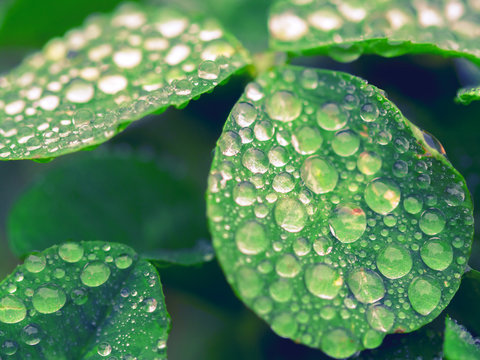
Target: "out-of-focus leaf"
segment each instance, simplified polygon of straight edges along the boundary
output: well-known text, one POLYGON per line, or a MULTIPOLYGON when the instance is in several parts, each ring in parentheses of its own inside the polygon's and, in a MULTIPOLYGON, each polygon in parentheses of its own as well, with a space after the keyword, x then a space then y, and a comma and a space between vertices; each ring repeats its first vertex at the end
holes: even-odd
POLYGON ((129 247, 122 244, 94 241, 88 242, 65 243, 31 255, 9 276, 0 283, 0 331, 2 338, 1 353, 11 359, 56 359, 61 360, 114 358, 121 359, 166 359, 166 342, 170 326, 170 318, 166 310, 159 277, 154 267, 147 261, 142 259, 129 247))
MULTIPOLYGON (((64 161, 36 181, 19 199, 14 205, 9 215, 7 232, 11 247, 15 254, 22 256, 34 250, 40 250, 68 239, 76 241, 99 238, 127 244, 140 253, 153 250, 191 248, 190 256, 194 256, 196 240, 207 237, 204 202, 201 192, 167 166, 158 163, 150 158, 130 153, 91 152, 82 154, 71 161, 64 161)), ((199 258, 203 258, 205 254, 199 247, 199 258)))
POLYGON ((448 317, 445 319, 445 329, 443 349, 444 355, 446 360, 480 360, 480 346, 473 338, 471 334, 462 326, 455 321, 448 317))
POLYGON ((113 14, 89 17, 82 28, 71 30, 64 37, 50 41, 42 51, 27 58, 23 63, 0 80, 0 159, 47 159, 101 144, 123 130, 130 122, 140 119, 151 112, 160 112, 170 106, 183 107, 191 100, 211 90, 247 64, 247 55, 236 39, 224 31, 216 21, 186 14, 169 8, 128 4, 118 8, 113 14))
POLYGON ((158 268, 166 267, 172 265, 192 266, 211 261, 215 256, 213 248, 210 242, 201 238, 193 247, 185 249, 160 249, 143 253, 143 257, 148 260, 158 268))

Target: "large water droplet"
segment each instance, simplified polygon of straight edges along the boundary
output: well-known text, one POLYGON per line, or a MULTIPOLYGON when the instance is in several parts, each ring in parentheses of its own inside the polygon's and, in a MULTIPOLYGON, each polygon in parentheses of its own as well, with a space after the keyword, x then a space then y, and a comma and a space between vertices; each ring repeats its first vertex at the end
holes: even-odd
POLYGON ((445 190, 446 195, 445 200, 450 206, 457 206, 464 202, 465 198, 465 193, 463 189, 460 185, 456 184, 452 184, 448 186, 447 186, 445 190))
POLYGON ((285 165, 288 161, 289 160, 287 151, 283 147, 279 146, 278 146, 271 148, 268 153, 268 157, 271 164, 276 167, 280 167, 285 165))
POLYGON ((254 122, 257 117, 257 112, 254 106, 249 103, 245 102, 240 102, 234 106, 233 110, 231 115, 238 125, 242 127, 246 127, 250 125, 254 122))
POLYGON ((368 308, 366 314, 367 320, 370 326, 374 329, 383 332, 388 332, 392 327, 394 323, 395 316, 391 310, 384 306, 380 305, 373 305, 368 308))
POLYGON ((298 153, 303 155, 312 154, 316 152, 321 146, 323 142, 323 139, 321 135, 319 129, 307 126, 303 126, 295 130, 292 136, 292 144, 295 149, 298 153))
POLYGON ((367 152, 362 152, 359 156, 357 160, 357 167, 363 174, 368 175, 372 175, 376 173, 380 170, 382 164, 382 160, 380 156, 374 152, 371 151, 367 152))
POLYGON ((238 183, 233 190, 233 196, 234 200, 238 205, 243 206, 248 206, 252 205, 255 201, 256 197, 256 190, 254 185, 247 181, 243 181, 245 182, 238 183))
POLYGON ((423 205, 423 201, 417 197, 415 196, 409 196, 404 200, 403 205, 406 211, 411 214, 415 214, 419 213, 422 209, 423 205))
POLYGON ((436 307, 440 301, 441 295, 441 289, 440 285, 436 281, 436 280, 430 277, 425 276, 415 278, 410 284, 408 290, 408 297, 411 304, 414 310, 420 314, 425 316, 431 313, 436 307))
POLYGON ((225 131, 221 136, 218 141, 218 145, 223 155, 228 156, 233 156, 237 154, 241 149, 242 144, 240 136, 236 132, 232 131, 225 131))
POLYGON ((366 187, 364 195, 365 195, 365 200, 368 206, 374 211, 380 214, 384 215, 394 210, 398 205, 400 201, 401 193, 400 189, 396 183, 391 180, 383 178, 377 178, 369 183, 366 187))
POLYGON ((351 273, 349 275, 347 279, 347 284, 357 300, 363 303, 373 303, 383 298, 385 293, 385 289, 382 278, 376 273, 372 271, 364 269, 358 269, 360 270, 355 270, 351 273))
POLYGON ((322 256, 328 255, 332 250, 333 248, 333 244, 331 239, 327 237, 323 236, 316 239, 313 244, 314 251, 319 255, 322 256))
POLYGON ((254 298, 261 292, 263 285, 262 281, 256 271, 248 267, 245 266, 238 269, 235 276, 237 285, 241 296, 247 299, 254 298))
POLYGON ((293 176, 291 174, 284 172, 283 172, 276 175, 273 181, 272 186, 275 191, 282 193, 287 193, 294 189, 295 184, 293 176))
POLYGON ((453 251, 451 245, 447 241, 436 238, 432 238, 424 243, 421 249, 421 255, 422 259, 427 266, 434 270, 441 271, 446 269, 451 263, 453 259, 453 251))
POLYGON ((264 251, 269 245, 269 241, 266 235, 264 227, 256 221, 252 220, 244 223, 238 228, 235 234, 235 241, 239 250, 243 253, 249 255, 255 255, 260 253, 264 251))
POLYGON ((278 260, 276 264, 276 271, 279 276, 287 278, 292 278, 296 276, 299 272, 301 268, 299 263, 295 256, 288 254, 283 254, 278 260))
POLYGON ((379 253, 376 260, 377 266, 380 272, 386 277, 390 279, 395 279, 400 278, 404 276, 410 272, 413 262, 409 250, 402 246, 397 244, 389 244, 379 253))
POLYGON ((10 324, 17 323, 21 321, 25 318, 26 314, 26 308, 24 304, 21 300, 16 297, 12 295, 7 295, 0 300, 0 321, 4 323, 10 324))
POLYGON ((365 231, 366 227, 366 215, 362 208, 354 204, 339 204, 335 209, 329 220, 330 230, 332 234, 340 241, 343 243, 350 243, 359 239, 365 231))
POLYGON ((357 152, 360 145, 360 139, 356 133, 350 130, 346 130, 336 133, 331 143, 332 148, 337 155, 344 157, 350 156, 357 152))
POLYGON ((348 331, 342 328, 331 330, 323 335, 321 339, 321 349, 328 355, 335 358, 340 359, 346 358, 352 355, 356 352, 358 348, 358 344, 354 336, 348 331))
POLYGON ((332 299, 337 296, 343 284, 343 279, 336 269, 326 264, 316 264, 307 268, 305 272, 305 283, 308 290, 314 295, 323 299, 332 299))
POLYGON ((279 200, 275 207, 274 214, 275 219, 278 225, 284 229, 289 232, 298 232, 302 230, 305 225, 307 218, 306 211, 304 205, 300 202, 294 199, 290 198, 284 198, 279 200))
POLYGON ((74 263, 77 262, 83 257, 84 251, 83 247, 79 244, 74 242, 70 243, 65 243, 59 246, 59 256, 65 261, 70 263, 74 263))
POLYGON ((109 267, 104 263, 99 261, 95 261, 87 264, 81 273, 80 278, 83 284, 90 287, 96 287, 101 285, 105 283, 108 279, 110 275, 111 271, 109 267))
POLYGON ((268 115, 271 119, 287 122, 295 120, 300 114, 302 110, 302 104, 299 98, 290 92, 286 91, 278 91, 268 96, 268 97, 265 101, 265 110, 268 115))
POLYGON ((24 263, 27 270, 32 273, 38 273, 44 270, 44 269, 46 265, 46 260, 45 258, 42 254, 38 253, 33 253, 26 258, 25 263, 24 263))
POLYGON ((268 169, 268 159, 264 152, 258 149, 253 148, 249 148, 244 152, 242 159, 242 164, 249 170, 254 173, 265 173, 268 169))
POLYGON ((379 113, 378 107, 375 104, 371 103, 365 103, 361 108, 360 112, 360 116, 364 121, 369 122, 375 121, 378 117, 379 113))
POLYGON ((339 106, 335 103, 331 102, 326 102, 328 103, 323 104, 321 108, 317 112, 316 117, 318 125, 322 128, 328 131, 334 131, 339 130, 344 127, 347 122, 347 114, 340 110, 339 106))
POLYGON ((131 256, 127 254, 122 254, 115 258, 115 264, 117 268, 122 270, 125 269, 129 268, 133 262, 133 260, 131 256))
POLYGON ((290 338, 294 337, 298 329, 298 325, 294 318, 291 314, 287 313, 283 313, 275 316, 272 322, 272 328, 278 335, 283 337, 290 338))
POLYGON ((338 173, 334 166, 325 160, 315 155, 306 159, 302 165, 301 170, 301 177, 307 187, 315 193, 318 194, 326 193, 332 191, 336 187, 338 179, 338 173))
POLYGON ((64 305, 66 301, 66 296, 65 292, 61 289, 55 286, 51 285, 47 285, 37 289, 34 294, 32 300, 33 307, 39 312, 43 314, 48 314, 53 313, 61 309, 64 305))
POLYGON ((266 120, 262 120, 264 121, 257 122, 254 128, 254 132, 255 136, 258 141, 265 141, 269 140, 273 137, 275 130, 275 129, 271 121, 266 120))
POLYGON ((433 208, 425 210, 421 217, 419 223, 420 228, 425 234, 430 235, 435 235, 441 232, 444 228, 446 221, 444 214, 440 210, 433 208))

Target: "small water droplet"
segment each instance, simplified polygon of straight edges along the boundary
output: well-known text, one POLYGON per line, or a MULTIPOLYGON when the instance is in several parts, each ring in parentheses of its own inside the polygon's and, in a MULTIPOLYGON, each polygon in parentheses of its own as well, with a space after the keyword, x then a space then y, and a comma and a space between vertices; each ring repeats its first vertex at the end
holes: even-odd
POLYGON ((317 111, 316 117, 318 125, 325 130, 330 131, 334 131, 339 130, 344 127, 347 122, 347 115, 343 112, 342 112, 337 104, 332 102, 328 102, 323 104, 321 108, 317 111))
POLYGON ((337 155, 344 157, 350 156, 357 152, 360 145, 360 139, 356 133, 350 130, 345 130, 337 132, 332 140, 332 148, 337 155))
POLYGON ((22 329, 21 338, 24 343, 28 345, 36 345, 41 341, 42 335, 40 328, 37 325, 33 324, 29 324, 22 329))
POLYGON ((330 330, 323 335, 321 339, 321 349, 328 355, 337 359, 350 357, 352 355, 358 350, 358 344, 354 336, 348 331, 342 328, 330 330))
POLYGON ((384 306, 380 305, 373 305, 368 308, 366 314, 367 320, 370 326, 374 329, 383 332, 387 332, 393 327, 395 316, 391 310, 384 306))
POLYGON ((262 225, 255 221, 251 220, 243 223, 237 230, 235 234, 235 241, 239 250, 243 253, 249 255, 255 255, 265 251, 269 244, 269 240, 262 225))
POLYGON ((307 187, 315 193, 320 194, 326 193, 332 191, 336 187, 338 179, 338 173, 334 166, 320 157, 315 155, 306 159, 302 165, 301 170, 301 177, 307 187))
POLYGON ((98 261, 93 261, 95 262, 88 263, 82 271, 80 278, 83 284, 90 287, 95 287, 99 286, 103 284, 107 281, 109 277, 111 272, 109 267, 105 263, 98 261))
POLYGON ((46 260, 44 256, 42 254, 38 253, 33 253, 27 257, 24 264, 27 270, 32 273, 38 273, 44 270, 46 265, 46 260))
POLYGON ((379 113, 378 107, 375 104, 371 103, 365 103, 361 108, 360 112, 360 116, 363 120, 367 122, 371 122, 375 121, 378 117, 379 113))
POLYGON ((422 209, 423 205, 423 203, 421 199, 415 196, 409 196, 404 200, 403 205, 406 211, 411 214, 415 214, 419 213, 422 209))
POLYGON ((374 211, 380 214, 384 215, 394 210, 398 205, 400 201, 401 193, 400 189, 396 183, 391 180, 383 178, 377 178, 370 182, 366 187, 364 195, 367 205, 374 211))
POLYGON ((302 104, 299 98, 295 96, 295 95, 288 91, 278 91, 270 95, 269 95, 265 101, 265 110, 269 117, 274 120, 278 120, 283 122, 287 122, 295 120, 300 114, 302 110, 302 104))
POLYGON ((343 285, 343 279, 336 269, 326 264, 316 264, 307 268, 305 272, 305 284, 310 293, 322 299, 332 299, 336 297, 343 285))
POLYGON ((115 264, 118 269, 126 269, 130 267, 133 262, 133 260, 131 256, 127 254, 122 254, 115 258, 115 264))
POLYGON ((365 231, 366 227, 366 215, 362 208, 354 204, 339 204, 335 209, 329 221, 331 233, 340 241, 343 243, 350 243, 359 239, 365 231))
POLYGON ((234 200, 238 205, 243 206, 250 206, 255 202, 256 198, 256 190, 254 185, 251 182, 245 181, 244 182, 238 183, 233 190, 233 196, 234 200))
POLYGON ((350 289, 357 300, 361 302, 366 304, 375 302, 383 298, 385 293, 385 289, 383 281, 381 277, 376 273, 372 271, 364 269, 358 269, 360 270, 355 270, 351 273, 349 275, 347 279, 347 283, 350 289))
POLYGON ((357 167, 363 174, 368 175, 372 175, 378 172, 381 168, 382 164, 382 159, 377 153, 370 151, 367 152, 362 152, 359 156, 357 160, 357 167))
POLYGON ((413 262, 409 250, 402 246, 397 244, 389 244, 379 253, 376 260, 377 266, 380 272, 386 277, 390 279, 395 279, 400 278, 404 276, 409 273, 412 267, 413 262))
POLYGON ((294 189, 295 184, 293 176, 291 174, 284 172, 277 174, 274 179, 273 182, 272 186, 274 190, 280 193, 287 193, 294 189))
POLYGON ((283 198, 277 202, 274 212, 274 216, 277 224, 287 231, 293 233, 301 231, 305 225, 307 218, 307 214, 304 205, 300 202, 292 198, 283 198))
POLYGON ((435 235, 441 232, 445 228, 446 220, 444 214, 439 210, 435 208, 430 208, 423 212, 420 219, 419 224, 420 228, 425 234, 430 235, 435 235))
POLYGON ((153 298, 147 298, 143 300, 142 305, 143 310, 149 313, 151 313, 155 311, 157 307, 157 300, 153 298))
POLYGON ((242 127, 246 127, 251 125, 257 117, 257 112, 254 106, 249 103, 245 102, 240 102, 235 105, 232 111, 231 115, 238 125, 242 127))
POLYGON ((408 290, 408 297, 411 304, 414 310, 420 314, 425 316, 431 313, 437 306, 440 301, 441 295, 441 288, 439 284, 431 277, 424 276, 415 278, 410 284, 408 290))
POLYGON ((83 247, 79 244, 74 242, 70 243, 65 243, 59 246, 59 256, 65 261, 70 263, 74 263, 79 261, 83 257, 84 251, 83 247))
POLYGON ((211 60, 207 60, 200 63, 200 64, 198 68, 198 77, 206 80, 216 80, 218 77, 220 73, 220 69, 216 62, 211 60))
POLYGON ((66 296, 63 290, 53 285, 47 285, 41 287, 36 290, 33 296, 32 301, 33 307, 39 312, 43 314, 48 314, 53 313, 61 309, 64 305, 66 301, 66 296))
POLYGON ((292 136, 292 144, 295 149, 298 153, 303 155, 312 154, 316 152, 321 146, 323 142, 323 139, 321 135, 319 129, 307 126, 303 126, 295 130, 292 136))
POLYGON ((441 271, 446 269, 451 263, 453 259, 453 251, 451 245, 447 241, 436 238, 432 238, 424 243, 421 249, 421 257, 425 264, 429 267, 434 270, 441 271))
POLYGON ((101 342, 97 347, 97 352, 100 356, 105 357, 111 354, 112 350, 112 348, 110 344, 106 342, 101 342))
POLYGON ((250 148, 246 150, 242 157, 242 164, 249 170, 254 173, 265 173, 268 169, 268 159, 264 152, 258 149, 254 148, 250 148))
POLYGON ((256 297, 261 291, 263 287, 263 283, 258 274, 258 272, 248 267, 244 266, 237 269, 235 274, 236 282, 240 295, 244 298, 248 299, 256 297))
POLYGON ((283 254, 278 260, 276 264, 276 271, 279 276, 287 278, 292 278, 296 276, 299 272, 301 268, 299 263, 297 259, 293 255, 289 254, 283 254))

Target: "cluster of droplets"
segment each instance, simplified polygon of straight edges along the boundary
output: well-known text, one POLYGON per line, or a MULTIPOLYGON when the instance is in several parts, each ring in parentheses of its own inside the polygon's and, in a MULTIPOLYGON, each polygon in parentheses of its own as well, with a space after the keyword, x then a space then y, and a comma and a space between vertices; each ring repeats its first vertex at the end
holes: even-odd
POLYGON ((332 357, 346 357, 360 349, 378 347, 386 333, 411 331, 432 320, 449 301, 459 285, 471 243, 473 221, 470 201, 465 193, 463 180, 443 157, 442 148, 424 141, 422 132, 406 121, 395 107, 376 89, 359 79, 345 74, 287 67, 263 76, 247 86, 245 93, 234 107, 217 144, 217 151, 209 178, 208 213, 217 253, 230 281, 248 305, 269 322, 277 333, 320 348, 332 357))
POLYGON ((145 8, 129 4, 120 7, 110 16, 94 16, 88 19, 82 28, 70 31, 64 38, 51 40, 41 52, 33 55, 7 76, 0 78, 0 158, 8 159, 25 158, 46 158, 105 141, 118 131, 120 125, 136 120, 153 111, 172 105, 180 106, 197 96, 211 89, 238 69, 246 65, 246 57, 235 41, 226 35, 217 23, 210 20, 191 20, 181 13, 163 8, 145 8))
POLYGON ((129 337, 128 332, 120 332, 119 338, 112 336, 110 327, 116 328, 142 326, 146 328, 135 331, 140 335, 150 331, 150 336, 141 339, 140 347, 149 343, 145 340, 157 335, 148 346, 149 354, 157 359, 165 358, 165 348, 168 325, 168 321, 164 306, 157 301, 159 293, 163 303, 163 297, 157 275, 150 264, 143 262, 135 264, 137 255, 129 248, 122 245, 96 242, 82 243, 75 242, 53 247, 43 253, 33 253, 26 258, 25 263, 17 268, 15 273, 4 281, 0 290, 0 353, 8 358, 14 355, 19 355, 23 358, 41 352, 53 358, 71 357, 76 353, 85 351, 84 347, 94 325, 99 341, 93 352, 110 360, 119 359, 137 359, 138 354, 130 354, 136 350, 134 338, 127 348, 121 344, 129 337), (74 331, 64 339, 65 345, 59 346, 57 337, 59 323, 64 323, 74 331), (148 319, 158 317, 166 329, 161 335, 149 330, 148 319), (128 309, 130 309, 128 320, 115 318, 128 309), (108 306, 114 308, 103 321, 101 311, 107 311, 108 306), (101 341, 102 338, 112 340, 107 342, 101 341))
POLYGON ((476 36, 480 31, 480 6, 477 1, 461 0, 431 1, 414 1, 402 7, 396 1, 385 1, 381 3, 366 2, 357 0, 341 0, 329 2, 314 0, 297 1, 285 0, 277 3, 272 12, 269 21, 269 32, 279 47, 293 50, 317 48, 322 47, 333 57, 340 61, 352 61, 362 54, 364 45, 359 42, 368 40, 369 50, 386 56, 395 56, 409 52, 413 46, 433 43, 444 51, 462 52, 480 58, 480 50, 476 43, 476 36), (376 39, 381 40, 376 44, 370 41, 376 39), (385 42, 386 37, 392 44, 385 42), (357 41, 361 44, 351 45, 357 41))

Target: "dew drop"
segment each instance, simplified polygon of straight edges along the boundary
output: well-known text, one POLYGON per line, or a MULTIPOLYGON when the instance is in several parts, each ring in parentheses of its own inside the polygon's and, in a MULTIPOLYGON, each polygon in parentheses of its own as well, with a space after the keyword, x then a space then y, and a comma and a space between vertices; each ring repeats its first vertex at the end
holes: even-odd
POLYGON ((255 121, 257 117, 257 112, 254 106, 249 103, 245 102, 240 102, 235 105, 232 111, 231 115, 238 125, 242 127, 246 127, 251 125, 255 121))
POLYGON ((243 206, 250 206, 255 202, 256 198, 256 190, 254 185, 251 182, 245 181, 244 182, 238 183, 233 190, 233 196, 234 200, 238 205, 243 206))
POLYGON ((396 183, 391 180, 383 178, 377 178, 372 181, 366 186, 364 194, 367 205, 374 211, 380 214, 384 215, 394 210, 398 205, 400 201, 401 193, 400 189, 396 183))
POLYGON ((343 130, 345 131, 340 131, 336 133, 334 138, 333 138, 331 143, 333 151, 338 155, 344 157, 350 156, 357 152, 360 145, 360 139, 356 133, 350 130, 343 130))
POLYGON ((342 328, 338 328, 327 332, 322 336, 321 341, 321 349, 328 355, 337 359, 350 357, 352 355, 357 351, 358 347, 357 341, 353 335, 347 330, 342 328))
POLYGON ((4 323, 10 324, 17 323, 21 321, 25 318, 26 314, 26 306, 21 300, 16 297, 12 295, 7 295, 0 300, 0 321, 4 323))
POLYGON ((218 141, 218 145, 223 155, 228 156, 233 156, 237 154, 241 149, 242 144, 240 136, 236 132, 232 131, 225 131, 221 136, 218 141))
POLYGON ((336 187, 338 179, 338 173, 334 166, 325 160, 318 156, 314 155, 306 159, 302 165, 301 170, 301 177, 307 187, 315 193, 320 194, 326 193, 332 191, 336 187))
POLYGON ((287 313, 282 313, 275 316, 272 321, 272 328, 280 337, 290 338, 294 337, 298 329, 298 325, 294 318, 291 314, 287 313))
POLYGON ((423 204, 422 200, 415 196, 409 196, 404 200, 403 205, 406 211, 411 214, 416 214, 420 212, 422 210, 423 204))
POLYGON ((101 342, 97 347, 97 352, 100 356, 105 357, 111 354, 112 350, 112 348, 110 344, 106 342, 101 342))
POLYGON ((114 63, 120 68, 130 69, 135 67, 141 63, 142 57, 142 52, 138 49, 129 48, 125 48, 114 53, 113 58, 114 63))
POLYGON ((376 173, 381 169, 382 163, 382 159, 377 153, 369 151, 370 152, 362 152, 359 156, 357 160, 357 167, 363 174, 368 175, 372 175, 376 173))
POLYGON ((268 154, 268 158, 271 164, 276 167, 280 167, 285 165, 288 161, 288 154, 284 147, 279 146, 274 147, 269 150, 268 154))
POLYGON ((453 259, 453 251, 451 245, 447 241, 436 238, 432 238, 424 243, 424 245, 422 246, 420 254, 423 261, 427 266, 434 270, 441 271, 446 269, 451 263, 453 259))
POLYGON ((110 269, 107 265, 102 262, 96 261, 87 264, 84 268, 81 273, 80 278, 83 284, 89 287, 96 287, 101 285, 105 283, 108 279, 111 273, 110 269))
POLYGON ((243 253, 249 255, 255 255, 265 251, 269 244, 269 240, 266 235, 264 227, 260 224, 254 220, 250 220, 243 223, 238 229, 235 234, 235 241, 239 250, 243 253))
POLYGON ((269 95, 265 101, 265 110, 269 117, 274 120, 278 120, 283 122, 287 122, 295 120, 300 114, 302 110, 302 104, 299 98, 290 92, 286 91, 278 91, 270 95, 269 95))
POLYGON ((436 307, 440 301, 441 295, 441 288, 439 284, 434 279, 430 277, 425 276, 415 278, 410 284, 408 290, 408 297, 411 304, 414 310, 420 314, 425 316, 431 313, 436 307))
POLYGON ((33 296, 32 301, 33 307, 39 312, 43 314, 48 314, 53 313, 61 309, 64 305, 66 301, 66 295, 63 290, 55 286, 51 285, 47 285, 41 287, 36 290, 33 296))
POLYGON ((37 345, 41 340, 42 335, 40 329, 37 325, 33 324, 29 324, 22 329, 21 338, 24 343, 28 345, 37 345))
POLYGON ((15 355, 18 350, 19 346, 18 345, 15 341, 7 340, 2 343, 2 347, 1 349, 4 354, 8 356, 15 355))
POLYGON ((75 305, 82 305, 86 303, 88 299, 88 296, 86 291, 84 290, 86 289, 79 288, 73 290, 70 295, 75 305))
POLYGON ((305 284, 309 292, 318 297, 324 299, 332 299, 336 297, 343 285, 343 279, 336 269, 326 264, 319 263, 308 267, 305 272, 305 284))
POLYGON ((296 128, 292 136, 292 144, 295 149, 298 153, 303 155, 312 154, 316 152, 322 145, 323 139, 318 129, 307 126, 296 128))
POLYGON ((349 275, 347 279, 347 283, 350 289, 357 300, 361 302, 366 304, 375 302, 383 298, 385 293, 385 289, 383 281, 381 277, 376 273, 372 271, 364 269, 358 269, 360 270, 355 270, 351 273, 349 275))
POLYGON ((259 276, 257 272, 249 267, 243 266, 237 270, 235 274, 236 282, 240 295, 244 298, 248 299, 256 297, 261 291, 263 286, 262 281, 259 276))
POLYGON ((329 224, 331 233, 342 243, 350 243, 359 239, 365 231, 366 227, 366 215, 362 208, 354 204, 338 204, 330 218, 329 224))
POLYGON ((327 255, 331 252, 333 248, 333 244, 331 239, 323 236, 316 239, 313 244, 313 248, 316 253, 321 256, 323 256, 327 255))
POLYGON ((460 185, 456 184, 450 184, 452 185, 447 186, 445 190, 446 195, 445 200, 449 206, 457 206, 464 202, 465 198, 465 193, 463 189, 460 185))
POLYGON ((117 93, 123 90, 127 87, 128 81, 124 76, 120 75, 106 75, 101 78, 98 82, 98 88, 104 93, 112 95, 117 93))
POLYGON ((66 94, 65 95, 67 99, 71 102, 76 103, 87 103, 93 98, 95 90, 91 84, 85 81, 81 80, 75 80, 70 84, 66 90, 66 94))
POLYGON ((412 267, 413 262, 409 250, 402 246, 397 244, 388 244, 378 255, 376 261, 377 266, 380 272, 386 277, 390 279, 395 279, 400 278, 404 276, 409 273, 412 267))
POLYGON ((142 308, 145 312, 150 313, 154 312, 157 308, 157 300, 153 298, 147 298, 143 300, 142 304, 142 308))
POLYGON ((363 120, 367 122, 371 122, 375 121, 378 117, 379 113, 378 107, 374 104, 370 103, 365 103, 361 108, 360 112, 360 116, 363 120))
POLYGON ((278 260, 276 264, 276 271, 279 276, 287 278, 293 278, 299 273, 301 268, 299 263, 295 256, 288 254, 283 254, 278 260))
POLYGON ((77 111, 76 111, 73 118, 73 122, 76 128, 81 128, 85 126, 89 126, 95 119, 95 115, 93 112, 88 109, 81 109, 77 111))
POLYGON ((249 170, 253 173, 265 173, 268 169, 268 159, 264 152, 258 149, 252 148, 248 148, 244 153, 242 157, 242 164, 249 170))
POLYGON ((347 122, 347 115, 340 110, 339 106, 335 103, 331 102, 326 102, 328 103, 323 104, 321 108, 317 112, 316 117, 318 125, 325 130, 330 131, 334 131, 339 130, 344 127, 347 122))
POLYGON ((369 324, 372 328, 378 331, 384 332, 388 332, 393 326, 395 318, 393 312, 386 307, 381 305, 373 305, 368 308, 366 313, 366 317, 369 324))
POLYGON ((206 80, 216 80, 218 77, 220 73, 220 69, 216 62, 209 60, 208 60, 201 62, 198 68, 198 77, 206 80))
POLYGON ((34 253, 34 254, 29 255, 26 259, 24 264, 27 270, 32 273, 38 273, 44 270, 46 265, 46 259, 42 254, 38 253, 34 253))
POLYGON ((264 121, 257 122, 254 128, 254 133, 257 140, 262 141, 266 141, 272 138, 275 130, 272 123, 271 122, 267 120, 262 120, 264 121))
POLYGON ((130 267, 132 265, 133 261, 132 257, 130 255, 126 254, 122 254, 115 258, 115 264, 118 269, 126 269, 130 267))
POLYGON ((75 263, 79 261, 83 257, 84 251, 83 247, 80 244, 73 242, 69 243, 65 243, 59 246, 59 250, 58 250, 60 258, 61 258, 65 261, 71 263, 75 263))
POLYGON ((292 198, 284 198, 279 200, 275 207, 274 214, 275 219, 278 225, 282 227, 286 231, 294 233, 301 231, 305 225, 307 218, 307 214, 304 205, 300 202, 292 198))
POLYGON ((435 235, 441 232, 444 228, 446 221, 444 214, 439 210, 435 208, 430 208, 423 212, 420 219, 419 224, 420 228, 425 234, 430 235, 435 235))
POLYGON ((274 190, 280 193, 287 193, 291 191, 294 187, 295 185, 293 176, 291 174, 284 172, 277 174, 274 179, 273 182, 272 186, 274 190))

